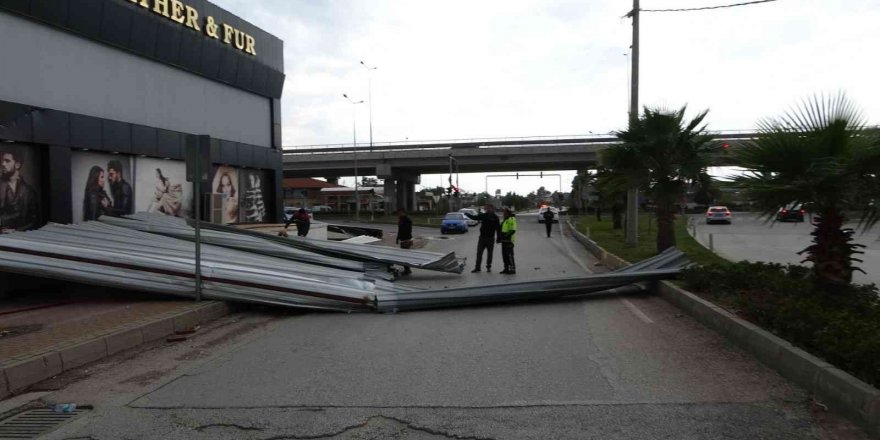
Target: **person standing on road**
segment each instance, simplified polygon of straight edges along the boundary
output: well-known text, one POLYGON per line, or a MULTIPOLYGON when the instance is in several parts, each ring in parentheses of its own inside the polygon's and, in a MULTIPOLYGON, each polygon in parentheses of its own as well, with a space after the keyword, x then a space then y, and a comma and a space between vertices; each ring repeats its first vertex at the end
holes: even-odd
MULTIPOLYGON (((399 243, 402 249, 411 249, 413 244, 412 229, 412 222, 405 210, 401 209, 397 211, 399 217, 398 226, 398 230, 396 239, 396 243, 399 243)), ((403 275, 409 275, 411 272, 410 266, 404 266, 403 275)))
POLYGON ((547 238, 551 237, 551 232, 553 220, 555 216, 550 207, 547 207, 543 215, 545 225, 546 229, 547 238))
POLYGON ((310 227, 310 218, 308 214, 303 207, 296 211, 285 224, 285 232, 291 223, 293 223, 297 226, 297 235, 301 237, 306 237, 309 231, 310 227))
POLYGON ((514 255, 514 247, 517 224, 515 216, 510 208, 504 208, 503 215, 504 220, 501 224, 501 234, 498 240, 502 247, 502 255, 504 266, 504 270, 499 273, 504 274, 516 274, 516 269, 514 255))
POLYGON ((501 238, 500 220, 494 212, 494 206, 488 203, 484 208, 485 212, 479 214, 475 216, 465 212, 464 215, 473 220, 477 220, 481 222, 480 235, 478 241, 477 255, 475 268, 471 272, 476 273, 481 272, 482 253, 485 248, 487 255, 486 266, 487 272, 491 272, 491 268, 493 257, 494 247, 496 240, 501 238))

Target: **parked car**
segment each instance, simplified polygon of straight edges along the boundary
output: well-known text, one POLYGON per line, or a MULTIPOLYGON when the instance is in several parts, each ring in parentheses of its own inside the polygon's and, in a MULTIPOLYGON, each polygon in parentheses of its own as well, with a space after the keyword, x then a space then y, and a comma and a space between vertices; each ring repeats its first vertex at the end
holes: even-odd
POLYGON ((313 213, 314 212, 319 212, 317 213, 326 212, 332 212, 333 210, 330 206, 324 205, 313 205, 311 209, 313 213))
POLYGON ((712 206, 707 209, 706 215, 706 224, 709 224, 719 222, 730 224, 732 223, 732 215, 729 209, 725 206, 712 206))
POLYGON ((800 222, 804 222, 805 212, 801 204, 794 204, 789 206, 784 206, 779 209, 776 215, 776 221, 783 222, 791 221, 800 222))
POLYGON ((554 207, 544 206, 539 209, 537 215, 538 223, 544 223, 544 219, 543 214, 549 209, 554 214, 553 223, 559 223, 559 218, 560 210, 554 207))
MULTIPOLYGON (((476 209, 468 208, 463 208, 458 211, 461 213, 466 213, 471 215, 476 216, 478 215, 478 211, 476 209)), ((467 219, 467 224, 470 226, 474 226, 479 224, 479 221, 468 218, 467 219)))
POLYGON ((467 217, 463 214, 459 212, 448 212, 445 216, 441 223, 440 229, 442 234, 457 232, 464 233, 468 232, 469 227, 467 221, 467 217))

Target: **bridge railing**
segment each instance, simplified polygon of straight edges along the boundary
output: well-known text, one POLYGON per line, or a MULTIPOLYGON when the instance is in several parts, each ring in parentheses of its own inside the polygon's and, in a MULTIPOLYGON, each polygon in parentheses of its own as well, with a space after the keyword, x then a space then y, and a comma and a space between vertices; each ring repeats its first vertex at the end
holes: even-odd
MULTIPOLYGON (((336 154, 356 152, 369 152, 436 149, 481 148, 515 147, 522 146, 554 146, 578 144, 605 144, 617 142, 617 137, 612 133, 595 134, 591 133, 586 135, 567 135, 545 136, 514 137, 478 138, 435 140, 411 140, 374 142, 372 146, 361 143, 312 144, 284 147, 284 155, 311 154, 336 154)), ((728 139, 745 138, 754 136, 754 132, 746 130, 723 130, 710 133, 719 138, 728 139)))
MULTIPOLYGON (((545 136, 517 137, 481 138, 438 140, 427 140, 417 141, 411 140, 374 142, 372 146, 362 143, 354 144, 348 143, 303 145, 283 147, 283 155, 318 154, 339 154, 357 152, 371 152, 417 150, 477 148, 521 147, 532 146, 546 146, 550 147, 568 145, 599 144, 612 144, 618 142, 618 138, 612 133, 595 134, 545 136)), ((734 140, 754 138, 758 133, 753 130, 719 130, 707 132, 716 139, 734 140)), ((870 130, 880 130, 880 126, 870 126, 870 130)))

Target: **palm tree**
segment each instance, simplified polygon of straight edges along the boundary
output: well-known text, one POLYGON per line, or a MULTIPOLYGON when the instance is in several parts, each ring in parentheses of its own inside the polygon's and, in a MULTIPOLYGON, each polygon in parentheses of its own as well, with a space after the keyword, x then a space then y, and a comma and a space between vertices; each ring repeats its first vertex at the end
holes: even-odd
POLYGON ((597 221, 601 221, 601 208, 607 208, 611 210, 613 229, 623 229, 623 210, 625 206, 626 196, 626 191, 629 186, 629 181, 625 175, 616 172, 604 166, 600 166, 597 170, 596 177, 596 188, 599 194, 599 199, 596 205, 596 211, 597 221))
POLYGON ((799 253, 806 253, 805 261, 813 262, 813 270, 819 282, 831 287, 851 283, 854 267, 853 262, 861 262, 853 254, 862 253, 856 249, 863 246, 851 243, 851 236, 843 228, 848 210, 859 211, 861 215, 860 228, 869 229, 880 219, 880 208, 872 202, 880 195, 878 184, 880 169, 880 146, 877 133, 867 129, 860 111, 842 93, 832 97, 815 96, 781 117, 761 120, 758 124, 759 135, 734 153, 737 163, 748 170, 735 180, 770 220, 780 207, 801 202, 812 214, 813 244, 799 253))
POLYGON ((686 106, 674 111, 644 107, 644 113, 625 131, 615 133, 623 144, 606 150, 602 158, 603 164, 613 171, 626 186, 643 188, 655 204, 658 227, 656 242, 658 253, 675 245, 674 225, 676 206, 685 196, 689 184, 705 176, 711 153, 717 146, 706 133, 703 122, 709 110, 702 111, 689 121, 685 120, 686 106))

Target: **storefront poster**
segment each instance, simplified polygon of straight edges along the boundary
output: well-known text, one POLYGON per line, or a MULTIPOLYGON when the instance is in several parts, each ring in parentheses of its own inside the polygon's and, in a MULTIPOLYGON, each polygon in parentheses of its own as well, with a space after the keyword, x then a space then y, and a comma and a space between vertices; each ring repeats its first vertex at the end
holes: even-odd
POLYGON ((223 213, 222 218, 222 223, 225 224, 235 223, 239 221, 239 171, 235 168, 227 166, 216 166, 214 170, 214 175, 212 181, 212 191, 216 194, 222 194, 223 213))
POLYGON ((132 157, 123 155, 105 154, 86 152, 73 152, 71 159, 71 181, 73 219, 76 224, 83 221, 95 220, 102 215, 120 216, 134 213, 134 193, 132 185, 132 157))
POLYGON ((3 233, 36 229, 42 225, 41 187, 41 166, 38 151, 35 147, 12 143, 1 143, 0 148, 0 229, 3 233))
POLYGON ((193 184, 185 181, 186 175, 185 162, 147 158, 136 158, 135 163, 135 207, 138 212, 146 212, 163 214, 178 217, 192 217, 193 207, 193 184))
POLYGON ((266 172, 259 170, 240 170, 240 186, 242 194, 240 198, 240 222, 245 223, 265 223, 268 219, 265 201, 268 200, 267 189, 266 172))

